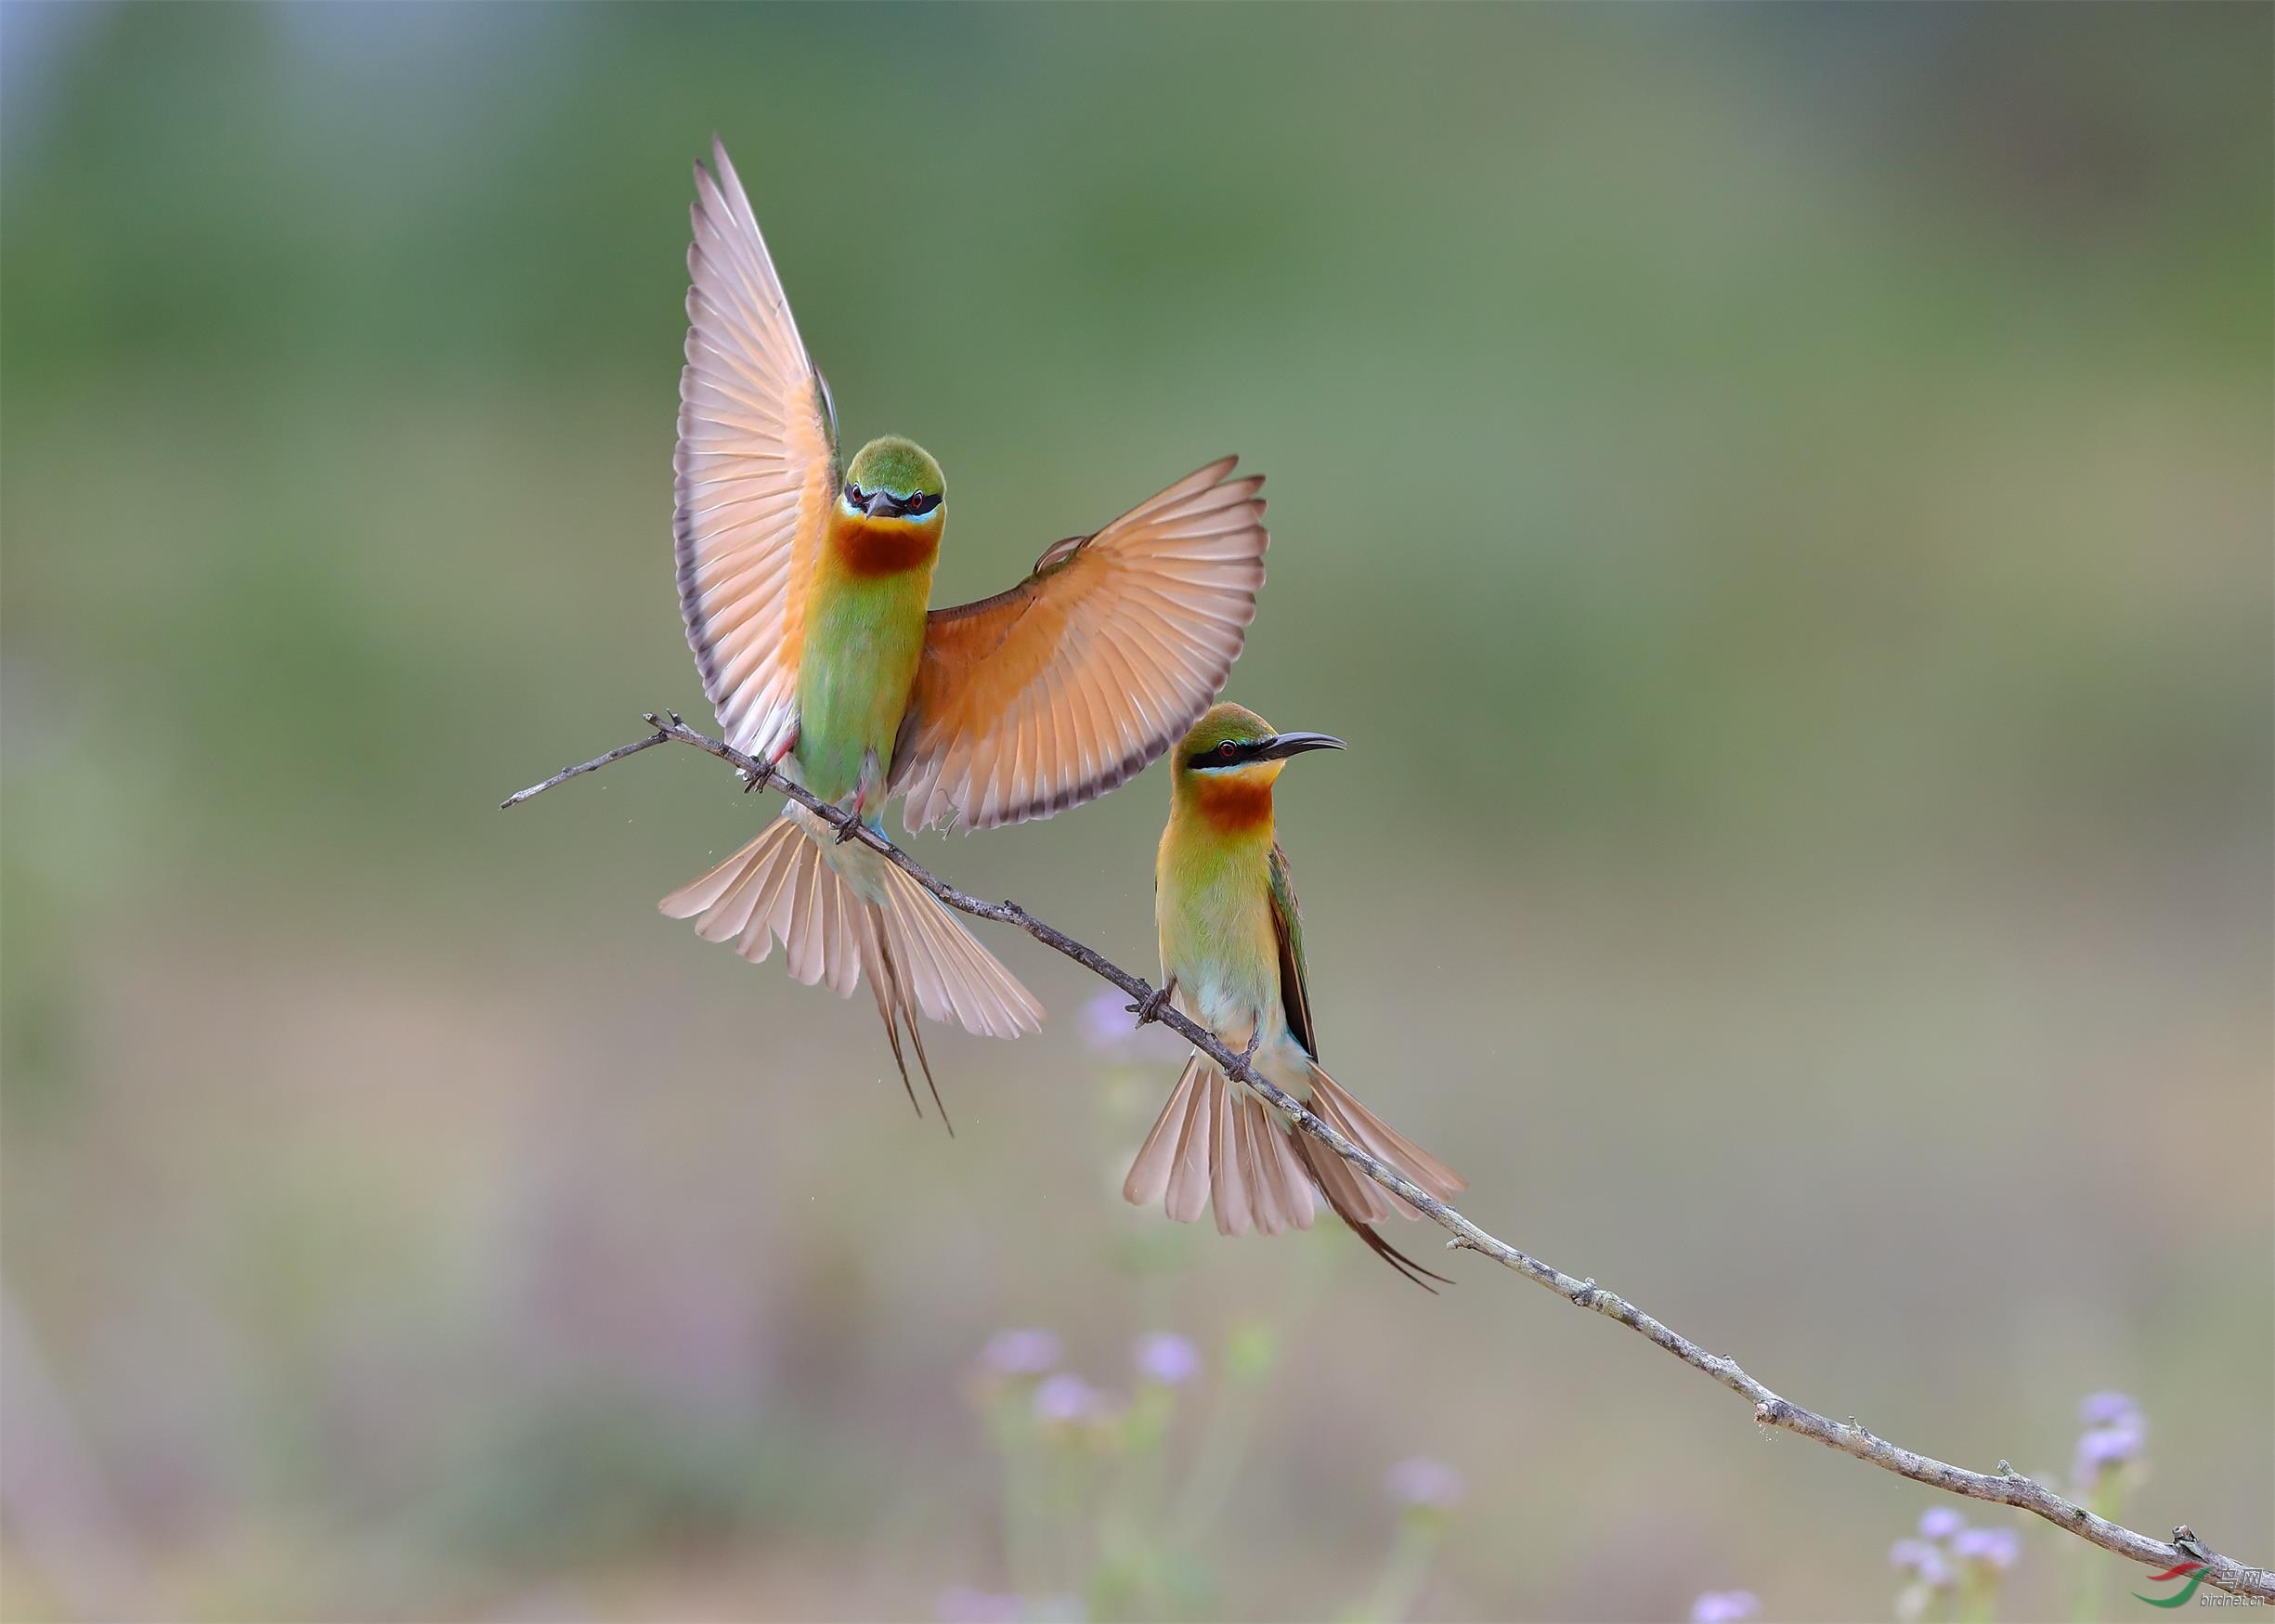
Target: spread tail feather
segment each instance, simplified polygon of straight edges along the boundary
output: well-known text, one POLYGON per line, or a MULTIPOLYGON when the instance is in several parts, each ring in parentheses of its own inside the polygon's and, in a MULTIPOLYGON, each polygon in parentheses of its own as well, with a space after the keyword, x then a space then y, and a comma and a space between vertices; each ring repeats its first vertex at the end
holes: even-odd
POLYGON ((892 956, 887 923, 881 909, 877 904, 864 904, 861 939, 862 962, 912 1108, 921 1116, 921 1108, 915 1096, 900 1035, 904 1026, 942 1123, 951 1137, 955 1134, 929 1066, 906 979, 892 956))
POLYGON ((1259 1098, 1229 1083, 1218 1067, 1197 1054, 1189 1059, 1169 1100, 1138 1154, 1124 1186, 1124 1200, 1140 1206, 1161 1202, 1171 1219, 1191 1223, 1213 1202, 1218 1230, 1228 1235, 1244 1234, 1251 1225, 1267 1234, 1310 1227, 1314 1210, 1311 1186, 1287 1140, 1259 1098))
POLYGON ((1346 1199, 1350 1189, 1358 1184, 1373 1188, 1372 1179, 1364 1179, 1338 1154, 1307 1135, 1291 1133, 1290 1138, 1329 1202, 1353 1234, 1402 1276, 1434 1295, 1436 1291, 1423 1277, 1450 1285, 1452 1280, 1417 1264, 1382 1237, 1346 1199))
MULTIPOLYGON (((1436 1199, 1448 1202, 1468 1186, 1465 1178, 1390 1127, 1315 1064, 1312 1069, 1313 1109, 1348 1139, 1402 1173, 1436 1199)), ((1394 1214, 1410 1220, 1420 1216, 1416 1209, 1383 1187, 1358 1174, 1338 1155, 1330 1158, 1349 1176, 1363 1200, 1357 1207, 1372 1222, 1394 1214)))
POLYGON ((658 903, 664 915, 695 919, 697 934, 709 942, 731 942, 746 960, 763 962, 780 941, 792 976, 808 985, 826 984, 841 997, 850 996, 866 973, 911 1102, 916 1103, 902 1038, 904 1029, 938 1104, 916 1017, 958 1023, 973 1033, 1008 1038, 1039 1029, 1042 1007, 934 896, 865 844, 836 844, 833 828, 794 806, 742 850, 658 903))
MULTIPOLYGON (((1272 1110, 1202 1056, 1190 1057, 1165 1107, 1137 1154, 1124 1186, 1124 1199, 1136 1206, 1160 1202, 1170 1218, 1191 1223, 1210 1205, 1220 1233, 1239 1236, 1253 1227, 1267 1235, 1312 1226, 1315 1192, 1372 1252, 1427 1291, 1423 1276, 1451 1283, 1399 1252, 1369 1226, 1393 1215, 1418 1217, 1416 1211, 1315 1140, 1286 1126, 1272 1110)), ((1439 1200, 1467 1187, 1462 1177, 1391 1129, 1323 1073, 1314 1069, 1312 1107, 1346 1137, 1396 1168, 1439 1200)))

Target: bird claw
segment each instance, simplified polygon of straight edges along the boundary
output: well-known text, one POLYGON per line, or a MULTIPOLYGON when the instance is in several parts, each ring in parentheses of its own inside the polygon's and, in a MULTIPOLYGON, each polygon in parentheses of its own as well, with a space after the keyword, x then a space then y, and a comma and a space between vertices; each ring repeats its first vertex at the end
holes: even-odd
MULTIPOLYGON (((780 764, 795 747, 797 735, 794 730, 789 737, 782 741, 770 752, 762 756, 735 758, 749 760, 753 763, 751 767, 736 769, 746 781, 745 793, 769 786, 776 780, 780 764)), ((671 712, 673 723, 683 726, 677 712, 671 712)))
POLYGON ((1261 1036, 1261 1025, 1252 1032, 1251 1037, 1238 1058, 1243 1070, 1249 1069, 1260 1046, 1261 1036))
POLYGON ((849 815, 846 821, 839 825, 833 844, 841 845, 853 838, 861 825, 858 816, 849 815))
POLYGON ((1126 1009, 1136 1017, 1135 1026, 1140 1027, 1158 1020, 1174 997, 1177 988, 1176 977, 1172 976, 1167 979, 1163 986, 1148 994, 1141 1002, 1125 1006, 1126 1009))

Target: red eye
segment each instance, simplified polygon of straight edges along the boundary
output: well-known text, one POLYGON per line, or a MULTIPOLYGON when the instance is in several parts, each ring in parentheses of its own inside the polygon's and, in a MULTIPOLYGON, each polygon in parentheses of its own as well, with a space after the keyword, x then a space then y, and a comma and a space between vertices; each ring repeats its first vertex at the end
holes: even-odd
POLYGON ((1234 742, 1228 740, 1220 744, 1216 750, 1220 758, 1228 761, 1234 758, 1237 752, 1237 747, 1234 742))

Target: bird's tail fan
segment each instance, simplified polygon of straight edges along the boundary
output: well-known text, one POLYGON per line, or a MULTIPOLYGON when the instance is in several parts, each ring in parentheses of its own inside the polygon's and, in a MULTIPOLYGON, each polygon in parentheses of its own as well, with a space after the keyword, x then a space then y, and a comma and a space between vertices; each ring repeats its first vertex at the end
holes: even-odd
POLYGON ((1160 1202, 1170 1217, 1181 1222, 1196 1221, 1205 1206, 1213 1205, 1217 1229, 1228 1235, 1244 1234, 1251 1226, 1267 1234, 1310 1227, 1314 1212, 1312 1187, 1282 1128, 1254 1094, 1230 1084, 1220 1068, 1196 1053, 1189 1060, 1169 1100, 1137 1155, 1124 1187, 1124 1199, 1139 1206, 1160 1202))
MULTIPOLYGON (((1467 1187, 1466 1179, 1389 1126, 1315 1064, 1312 1069, 1313 1109, 1348 1139, 1398 1170, 1439 1201, 1449 1201, 1467 1187)), ((1360 1176, 1338 1156, 1332 1158, 1350 1174, 1368 1199, 1361 1208, 1372 1222, 1394 1213, 1409 1220, 1419 1217, 1418 1211, 1388 1189, 1360 1176)))
POLYGON ((957 1023, 974 1033, 1009 1038, 1038 1029, 1043 1010, 1032 995, 935 898, 876 851, 857 842, 837 843, 832 826, 794 805, 745 848, 658 903, 663 914, 695 919, 697 934, 711 942, 732 942, 742 957, 759 963, 781 942, 792 976, 808 985, 824 984, 848 997, 866 974, 912 1105, 916 1103, 901 1033, 932 1085, 916 1016, 957 1023))
MULTIPOLYGON (((1406 1277, 1430 1290, 1421 1277, 1447 1280, 1408 1258, 1370 1227, 1394 1214, 1417 1216, 1412 1207, 1362 1176, 1328 1148, 1288 1127, 1259 1098, 1230 1082, 1216 1065, 1198 1054, 1190 1059, 1167 1104, 1137 1155, 1124 1187, 1124 1199, 1139 1206, 1160 1202, 1170 1218, 1190 1223, 1211 1205, 1219 1232, 1238 1236, 1252 1227, 1268 1235, 1312 1225, 1315 1191, 1369 1248, 1406 1277)), ((1461 1176, 1405 1139, 1315 1068, 1312 1107, 1346 1138, 1394 1166, 1440 1200, 1466 1186, 1461 1176)))
MULTIPOLYGON (((1386 1192, 1360 1175, 1337 1153, 1307 1135, 1291 1132, 1288 1136, 1306 1169, 1331 1206, 1353 1234, 1393 1268, 1425 1291, 1436 1293, 1423 1277, 1450 1285, 1450 1280, 1416 1263, 1384 1239, 1372 1226, 1372 1211, 1386 1192)), ((1391 1198, 1410 1217, 1413 1211, 1401 1201, 1391 1198)))
MULTIPOLYGON (((1421 1276, 1450 1284, 1450 1280, 1407 1257, 1371 1227, 1393 1215, 1412 1220, 1421 1215, 1409 1202, 1367 1176, 1325 1145, 1302 1134, 1290 1134, 1306 1166, 1339 1217, 1380 1257, 1424 1290, 1433 1290, 1421 1276)), ((1466 1187, 1466 1179, 1391 1128, 1315 1064, 1311 1072, 1313 1111, 1348 1140, 1395 1168, 1437 1200, 1446 1201, 1466 1187)))

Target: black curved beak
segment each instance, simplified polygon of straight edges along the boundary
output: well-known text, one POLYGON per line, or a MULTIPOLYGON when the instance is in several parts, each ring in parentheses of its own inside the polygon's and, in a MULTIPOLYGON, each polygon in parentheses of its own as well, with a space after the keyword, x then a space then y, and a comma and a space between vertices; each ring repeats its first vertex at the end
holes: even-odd
POLYGON ((870 494, 864 505, 864 513, 870 516, 901 516, 904 511, 902 501, 890 491, 878 490, 870 494))
POLYGON ((1289 732, 1277 734, 1259 753, 1259 760, 1283 760, 1298 754, 1320 749, 1343 749, 1347 747, 1344 740, 1325 734, 1306 732, 1289 732))

